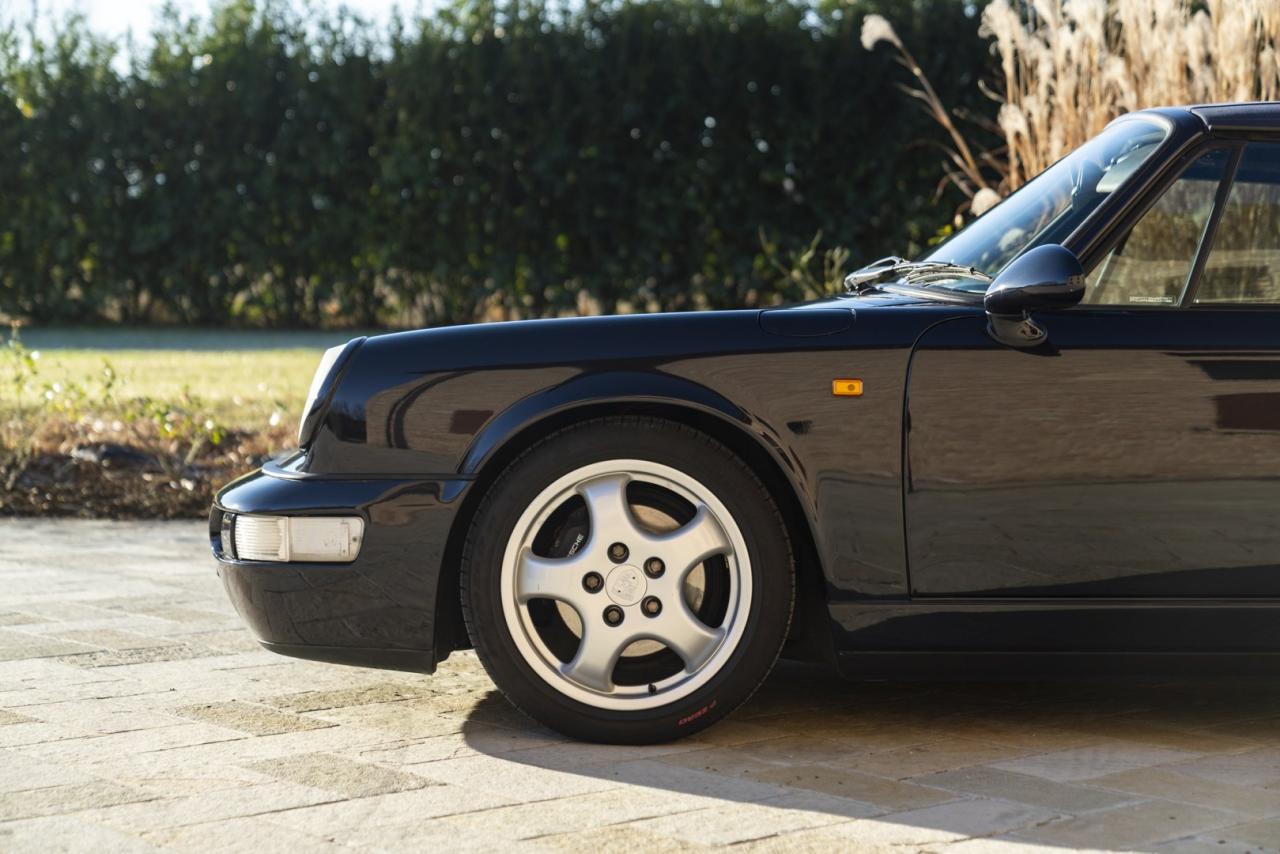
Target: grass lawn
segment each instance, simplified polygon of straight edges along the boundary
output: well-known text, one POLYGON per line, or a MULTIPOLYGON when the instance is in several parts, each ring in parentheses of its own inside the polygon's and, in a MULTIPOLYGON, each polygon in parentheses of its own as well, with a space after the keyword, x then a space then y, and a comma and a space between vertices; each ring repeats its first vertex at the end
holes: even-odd
MULTIPOLYGON (((185 394, 199 401, 202 412, 230 427, 243 430, 260 430, 286 422, 295 424, 323 349, 342 343, 361 332, 328 333, 196 330, 72 329, 22 329, 21 340, 26 347, 39 353, 36 380, 40 385, 53 383, 81 385, 90 395, 84 407, 104 406, 106 401, 91 399, 102 388, 103 369, 109 365, 118 378, 111 394, 118 400, 148 398, 160 401, 178 401, 185 394)), ((6 401, 0 401, 0 410, 7 408, 6 401)))
POLYGON ((206 514, 215 489, 296 443, 296 425, 314 372, 324 349, 344 342, 360 332, 323 333, 199 330, 71 329, 23 329, 19 347, 0 346, 0 514, 105 516, 144 518, 197 517, 206 514))
POLYGON ((320 355, 315 349, 272 349, 257 351, 196 351, 125 350, 111 351, 70 349, 66 350, 40 350, 38 373, 43 382, 77 382, 92 390, 108 364, 118 377, 112 392, 116 398, 147 398, 173 402, 187 395, 201 401, 203 411, 220 422, 238 429, 260 429, 282 419, 297 420, 320 355))

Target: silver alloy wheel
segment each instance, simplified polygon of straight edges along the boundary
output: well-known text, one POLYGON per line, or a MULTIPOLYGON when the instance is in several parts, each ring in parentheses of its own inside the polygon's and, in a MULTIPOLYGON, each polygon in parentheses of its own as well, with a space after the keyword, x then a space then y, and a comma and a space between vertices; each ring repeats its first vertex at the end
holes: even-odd
POLYGON ((519 518, 504 552, 501 577, 502 605, 508 629, 523 658, 538 675, 559 692, 594 707, 617 710, 639 710, 665 705, 694 693, 721 669, 741 641, 752 596, 750 563, 743 534, 723 503, 705 486, 682 471, 650 461, 621 459, 592 464, 568 473, 541 491, 519 518), (583 498, 590 521, 590 536, 567 558, 545 558, 533 553, 532 543, 553 514, 576 496, 583 498), (695 508, 692 519, 666 533, 640 523, 626 495, 631 482, 650 484, 677 495, 695 508), (659 643, 679 657, 684 669, 662 679, 638 685, 616 684, 613 669, 628 646, 647 641, 659 643), (718 625, 708 626, 695 614, 687 591, 690 574, 716 556, 724 561, 728 578, 727 604, 718 625), (576 651, 567 662, 550 651, 529 611, 530 602, 548 599, 574 610, 581 628, 576 651), (666 567, 656 579, 644 571, 646 560, 657 557, 666 567), (614 544, 624 544, 628 555, 620 561, 609 552, 614 544), (586 576, 596 573, 600 581, 593 590, 586 576), (651 598, 659 603, 656 615, 647 609, 651 598), (621 622, 609 622, 621 611, 621 622))

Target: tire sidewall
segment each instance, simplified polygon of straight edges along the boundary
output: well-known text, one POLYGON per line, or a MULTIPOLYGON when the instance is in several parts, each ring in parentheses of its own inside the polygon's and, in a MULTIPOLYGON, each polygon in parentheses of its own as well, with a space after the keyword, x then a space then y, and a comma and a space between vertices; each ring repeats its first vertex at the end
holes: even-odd
POLYGON ((477 512, 464 563, 473 644, 496 683, 519 708, 555 728, 588 741, 647 742, 667 740, 695 732, 722 718, 752 694, 776 659, 789 626, 793 593, 791 555, 784 528, 767 490, 732 452, 712 440, 680 426, 631 420, 590 422, 552 436, 515 461, 492 488, 477 512), (741 532, 747 547, 753 592, 744 618, 747 622, 739 644, 715 675, 691 694, 665 705, 641 710, 611 710, 594 707, 562 695, 527 663, 511 637, 504 612, 501 582, 503 554, 521 515, 547 485, 582 466, 615 459, 641 459, 669 466, 689 475, 721 499, 741 532))

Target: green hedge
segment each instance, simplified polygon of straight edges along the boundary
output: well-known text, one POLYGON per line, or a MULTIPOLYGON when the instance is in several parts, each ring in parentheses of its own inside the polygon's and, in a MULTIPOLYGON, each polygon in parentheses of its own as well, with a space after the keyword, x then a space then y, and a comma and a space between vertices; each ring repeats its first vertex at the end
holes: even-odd
POLYGON ((208 19, 167 18, 145 54, 130 58, 71 18, 44 42, 0 33, 0 312, 42 322, 110 321, 295 326, 465 321, 496 312, 518 317, 573 312, 585 298, 598 310, 737 306, 797 296, 794 282, 776 273, 762 252, 761 235, 781 247, 801 249, 821 230, 825 244, 847 246, 857 261, 918 246, 950 218, 956 199, 936 199, 940 132, 895 85, 904 74, 883 51, 869 54, 858 44, 862 15, 875 10, 890 17, 949 103, 992 113, 974 84, 990 59, 971 8, 954 0, 851 0, 814 5, 763 0, 651 0, 647 2, 462 2, 432 17, 375 32, 355 18, 296 13, 291 5, 245 1, 219 5, 208 19))

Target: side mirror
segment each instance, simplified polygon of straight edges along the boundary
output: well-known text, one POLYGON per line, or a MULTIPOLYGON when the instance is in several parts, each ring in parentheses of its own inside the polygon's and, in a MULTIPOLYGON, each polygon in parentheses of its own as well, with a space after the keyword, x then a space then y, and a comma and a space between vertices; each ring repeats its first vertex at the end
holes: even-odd
POLYGON ((1065 309, 1079 303, 1084 294, 1085 278, 1081 264, 1073 252, 1057 244, 1048 244, 1031 249, 1010 263, 992 282, 985 294, 984 305, 989 317, 989 331, 999 342, 1016 347, 1033 347, 1043 342, 1048 337, 1044 329, 1031 320, 1030 312, 1065 309))

